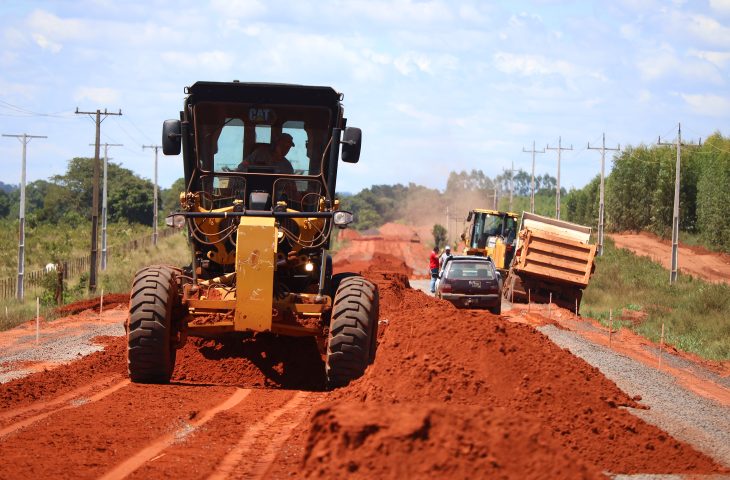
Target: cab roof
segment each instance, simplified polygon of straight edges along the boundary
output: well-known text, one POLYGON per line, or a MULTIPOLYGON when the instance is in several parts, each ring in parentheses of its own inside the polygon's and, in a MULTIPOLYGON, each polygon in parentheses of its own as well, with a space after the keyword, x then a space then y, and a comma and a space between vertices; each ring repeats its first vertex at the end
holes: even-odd
POLYGON ((219 82, 199 81, 190 86, 185 88, 185 93, 189 94, 189 103, 196 103, 202 101, 237 102, 259 104, 280 104, 318 106, 325 106, 331 108, 339 108, 342 95, 330 87, 322 86, 311 86, 291 84, 271 83, 219 82))

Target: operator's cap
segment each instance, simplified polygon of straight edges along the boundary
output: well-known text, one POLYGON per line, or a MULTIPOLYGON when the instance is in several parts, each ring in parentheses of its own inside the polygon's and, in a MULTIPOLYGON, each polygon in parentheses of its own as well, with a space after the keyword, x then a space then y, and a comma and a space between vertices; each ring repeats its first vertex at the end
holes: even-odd
POLYGON ((450 245, 446 245, 445 248, 445 250, 449 250, 451 249, 450 245))
POLYGON ((279 136, 279 140, 284 139, 286 139, 291 146, 294 147, 295 145, 293 141, 293 137, 290 134, 286 133, 282 133, 280 137, 279 136))

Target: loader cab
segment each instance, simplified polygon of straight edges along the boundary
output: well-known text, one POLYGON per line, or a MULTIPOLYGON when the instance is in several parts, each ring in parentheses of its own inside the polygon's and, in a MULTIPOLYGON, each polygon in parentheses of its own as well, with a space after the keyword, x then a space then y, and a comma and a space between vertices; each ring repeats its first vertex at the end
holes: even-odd
POLYGON ((498 269, 505 271, 508 267, 514 255, 517 232, 517 221, 518 215, 514 213, 483 209, 476 209, 469 212, 467 220, 470 224, 467 251, 471 255, 480 255, 492 257, 498 269))

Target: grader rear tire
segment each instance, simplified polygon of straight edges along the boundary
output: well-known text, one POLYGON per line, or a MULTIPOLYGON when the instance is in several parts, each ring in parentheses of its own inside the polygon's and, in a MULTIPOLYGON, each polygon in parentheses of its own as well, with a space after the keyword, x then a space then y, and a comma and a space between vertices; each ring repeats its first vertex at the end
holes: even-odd
POLYGON ((368 365, 373 361, 375 356, 379 307, 379 298, 377 286, 359 276, 350 276, 342 279, 337 290, 334 301, 327 348, 326 369, 327 385, 330 389, 347 385, 351 381, 362 376, 368 365))
POLYGON ((176 356, 176 341, 177 333, 173 316, 178 298, 177 291, 176 270, 166 266, 152 266, 140 270, 135 276, 131 295, 128 340, 128 370, 131 381, 138 383, 168 383, 174 368, 176 356))

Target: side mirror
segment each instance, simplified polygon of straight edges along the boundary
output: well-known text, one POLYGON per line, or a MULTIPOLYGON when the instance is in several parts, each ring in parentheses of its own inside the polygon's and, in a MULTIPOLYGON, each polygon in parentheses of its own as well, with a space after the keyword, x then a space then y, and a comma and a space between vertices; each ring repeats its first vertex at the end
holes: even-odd
POLYGON ((181 148, 181 124, 180 120, 165 120, 163 124, 162 141, 163 153, 166 155, 176 155, 180 154, 181 148))
POLYGON ((341 143, 342 145, 342 151, 341 155, 342 161, 349 163, 358 163, 360 154, 362 134, 361 129, 352 127, 346 127, 341 143))

